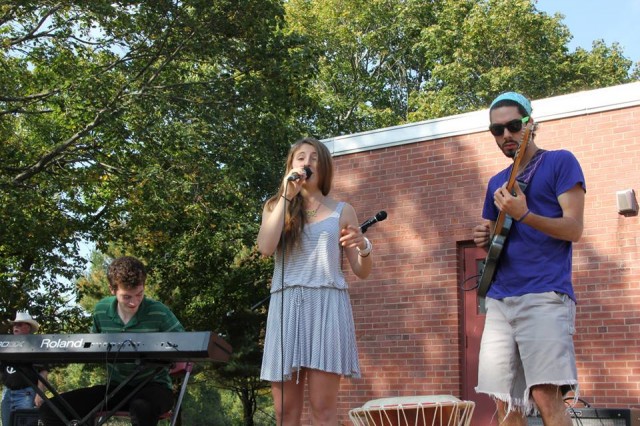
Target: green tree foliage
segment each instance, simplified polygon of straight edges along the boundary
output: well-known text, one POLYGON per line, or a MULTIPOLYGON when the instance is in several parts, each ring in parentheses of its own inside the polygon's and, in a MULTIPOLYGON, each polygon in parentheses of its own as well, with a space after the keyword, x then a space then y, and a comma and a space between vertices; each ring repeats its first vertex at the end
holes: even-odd
POLYGON ((292 31, 304 35, 307 44, 317 55, 314 80, 308 85, 307 94, 320 107, 312 111, 313 117, 311 121, 316 133, 324 137, 367 130, 397 124, 400 118, 408 115, 408 93, 419 89, 422 67, 419 58, 415 56, 414 44, 420 34, 422 18, 432 6, 430 2, 372 0, 326 0, 320 1, 292 0, 285 3, 288 24, 292 31))
POLYGON ((460 113, 486 107, 494 96, 506 90, 521 91, 534 99, 629 82, 628 75, 632 62, 625 58, 617 45, 607 48, 602 42, 595 43, 592 52, 580 50, 570 54, 566 46, 571 36, 559 15, 552 17, 535 9, 534 3, 528 0, 497 0, 457 2, 452 0, 441 2, 442 7, 437 10, 438 22, 424 30, 420 41, 432 65, 432 76, 411 99, 412 109, 411 120, 432 118, 460 113))
POLYGON ((209 372, 211 378, 222 388, 232 392, 241 403, 243 424, 249 426, 255 425, 254 417, 257 411, 263 406, 269 385, 259 379, 268 302, 267 283, 266 277, 270 275, 273 263, 260 256, 254 251, 240 253, 236 261, 223 276, 214 299, 215 303, 210 306, 208 311, 214 314, 218 329, 235 350, 232 359, 209 372), (221 312, 222 307, 233 307, 231 311, 221 312))
POLYGON ((495 94, 508 90, 519 90, 534 98, 538 98, 624 83, 637 78, 637 71, 631 72, 632 62, 624 56, 616 42, 610 47, 596 40, 590 52, 580 49, 572 53, 566 48, 571 36, 560 15, 551 16, 537 10, 533 0, 413 0, 399 1, 377 0, 328 0, 313 2, 305 0, 286 1, 287 17, 290 27, 307 37, 309 45, 319 52, 315 80, 309 84, 309 94, 321 108, 313 122, 317 133, 327 137, 466 112, 486 107, 495 94))
MULTIPOLYGON (((258 272, 267 261, 250 255, 262 201, 275 186, 281 171, 267 165, 280 164, 290 142, 301 133, 302 124, 296 115, 296 104, 301 104, 298 84, 311 70, 299 39, 284 32, 283 9, 277 0, 222 1, 95 1, 89 2, 26 1, 3 3, 0 10, 1 90, 0 101, 1 163, 0 292, 7 319, 15 309, 30 305, 39 318, 46 318, 48 332, 87 330, 87 317, 77 308, 68 307, 76 298, 73 280, 82 265, 78 252, 81 237, 95 242, 100 251, 113 255, 113 246, 142 258, 150 268, 149 288, 171 307, 188 329, 225 330, 225 314, 233 309, 246 309, 268 294, 267 274, 250 286, 230 281, 235 261, 254 258, 258 272), (236 284, 234 299, 224 294, 220 286, 231 287, 236 284)), ((260 341, 251 341, 249 350, 236 343, 250 340, 228 335, 234 346, 234 365, 255 375, 255 365, 260 341)), ((95 272, 79 284, 83 303, 89 308, 101 295, 102 272, 95 272)), ((253 407, 251 389, 244 400, 253 407)))
POLYGON ((104 254, 98 251, 92 251, 88 270, 77 280, 76 284, 78 291, 79 303, 86 312, 92 312, 98 301, 107 296, 110 295, 108 287, 107 273, 108 259, 104 254))
MULTIPOLYGON (((188 392, 183 401, 182 422, 183 425, 204 426, 211 425, 232 426, 231 416, 228 415, 228 407, 223 401, 223 397, 217 389, 211 386, 211 382, 207 381, 203 373, 198 373, 192 377, 187 389, 188 392)), ((241 421, 241 416, 237 418, 241 421)))
POLYGON ((174 238, 189 241, 180 222, 186 216, 203 221, 188 232, 225 232, 230 228, 244 228, 230 245, 222 234, 216 238, 229 248, 238 241, 251 245, 251 230, 226 211, 241 205, 244 223, 254 223, 266 186, 270 189, 277 173, 263 166, 281 158, 300 125, 293 115, 296 96, 295 82, 307 73, 297 41, 282 34, 282 8, 277 0, 204 2, 196 1, 74 2, 24 1, 3 3, 0 12, 0 57, 2 93, 0 97, 0 157, 0 213, 4 223, 0 230, 0 297, 6 310, 5 319, 29 303, 44 314, 45 307, 37 304, 58 305, 47 312, 53 324, 67 324, 77 311, 62 318, 62 307, 74 299, 69 285, 82 266, 77 246, 82 237, 95 241, 103 252, 112 241, 129 247, 153 246, 174 238), (40 300, 32 300, 45 287, 47 295, 40 300))

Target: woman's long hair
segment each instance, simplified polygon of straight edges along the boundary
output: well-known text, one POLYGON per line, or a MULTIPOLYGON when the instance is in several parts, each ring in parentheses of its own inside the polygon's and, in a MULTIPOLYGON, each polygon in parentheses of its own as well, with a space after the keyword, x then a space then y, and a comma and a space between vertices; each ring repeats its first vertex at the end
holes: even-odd
MULTIPOLYGON (((305 144, 313 146, 316 150, 318 157, 317 167, 315 173, 319 188, 324 196, 328 195, 331 189, 333 176, 333 162, 331 154, 325 144, 315 138, 309 137, 305 137, 295 142, 291 147, 287 156, 286 165, 285 176, 289 176, 296 152, 305 144)), ((296 197, 292 197, 284 192, 285 187, 281 184, 277 193, 266 202, 267 208, 271 211, 278 202, 281 196, 285 195, 292 201, 287 203, 287 209, 285 217, 284 236, 287 246, 292 246, 298 242, 303 230, 306 220, 303 207, 303 196, 299 193, 296 197)))

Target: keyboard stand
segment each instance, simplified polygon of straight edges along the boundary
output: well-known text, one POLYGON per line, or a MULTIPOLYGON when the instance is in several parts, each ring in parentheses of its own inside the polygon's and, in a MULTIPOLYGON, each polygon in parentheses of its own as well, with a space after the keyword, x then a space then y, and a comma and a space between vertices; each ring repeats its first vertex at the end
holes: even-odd
POLYGON ((26 364, 16 368, 17 371, 52 410, 65 425, 74 426, 78 425, 93 426, 93 422, 90 422, 97 412, 104 411, 103 408, 109 401, 115 395, 123 388, 142 373, 153 370, 153 374, 149 375, 144 381, 139 384, 132 390, 114 407, 108 411, 96 426, 100 426, 105 423, 141 389, 149 383, 159 371, 171 364, 165 363, 160 363, 144 364, 139 360, 134 363, 138 365, 131 374, 112 391, 82 419, 72 406, 71 406, 47 379, 41 375, 34 366, 30 366, 36 373, 38 378, 53 395, 57 402, 72 415, 73 419, 71 421, 57 405, 53 403, 43 390, 36 385, 20 367, 26 367, 26 364))

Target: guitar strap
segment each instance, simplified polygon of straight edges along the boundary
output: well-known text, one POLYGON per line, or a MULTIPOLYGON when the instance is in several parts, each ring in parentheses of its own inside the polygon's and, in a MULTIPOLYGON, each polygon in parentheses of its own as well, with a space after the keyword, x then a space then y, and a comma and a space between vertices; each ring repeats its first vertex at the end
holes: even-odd
POLYGON ((526 166, 520 175, 517 179, 517 181, 522 191, 524 192, 531 180, 541 162, 543 155, 547 151, 543 149, 538 149, 532 158, 526 166))

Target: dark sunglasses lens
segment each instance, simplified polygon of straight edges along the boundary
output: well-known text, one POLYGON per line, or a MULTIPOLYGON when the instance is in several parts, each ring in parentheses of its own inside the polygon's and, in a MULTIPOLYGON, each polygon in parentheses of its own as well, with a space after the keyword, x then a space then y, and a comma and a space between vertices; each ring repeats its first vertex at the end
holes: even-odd
POLYGON ((503 135, 505 127, 504 125, 498 124, 491 124, 489 128, 490 132, 495 136, 499 136, 503 135))
POLYGON ((515 119, 505 124, 494 124, 490 125, 489 129, 491 133, 495 136, 502 136, 504 133, 504 128, 508 129, 510 133, 515 133, 519 132, 522 128, 523 124, 521 119, 515 119))
POLYGON ((522 122, 520 119, 516 119, 506 123, 505 127, 512 133, 514 133, 519 132, 522 128, 522 122))

